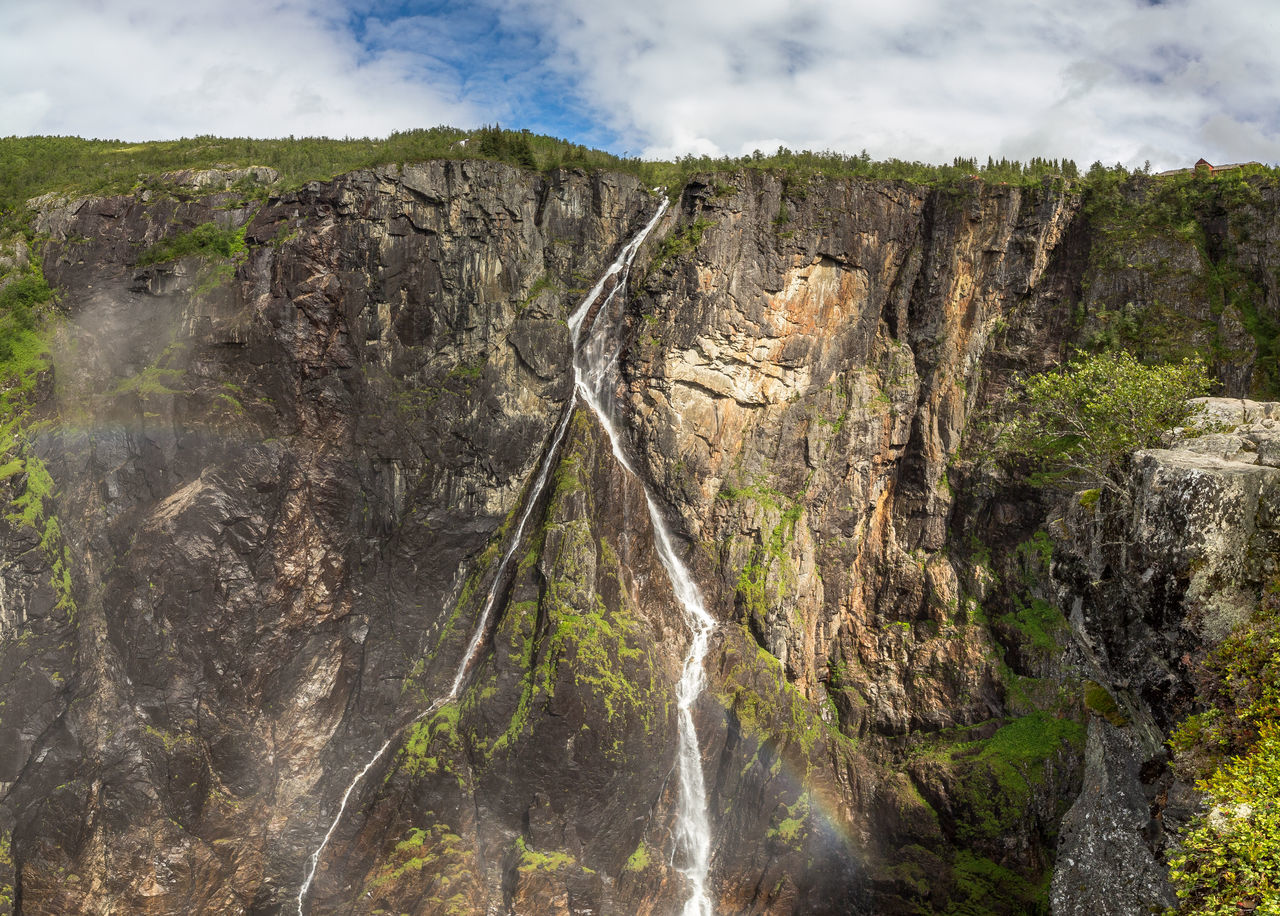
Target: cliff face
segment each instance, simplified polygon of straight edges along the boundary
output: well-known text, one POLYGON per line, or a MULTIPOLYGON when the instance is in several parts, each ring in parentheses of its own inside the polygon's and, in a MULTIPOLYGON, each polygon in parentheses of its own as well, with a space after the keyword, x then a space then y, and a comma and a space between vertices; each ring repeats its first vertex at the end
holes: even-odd
MULTIPOLYGON (((805 841, 829 844, 822 827, 834 823, 856 868, 851 881, 875 885, 876 911, 909 908, 922 891, 940 901, 957 892, 949 876, 957 823, 969 819, 954 783, 988 778, 983 766, 962 776, 942 747, 917 748, 914 738, 987 722, 993 733, 1010 713, 996 663, 1001 649, 970 600, 969 572, 947 557, 952 499, 946 473, 977 400, 994 333, 1008 333, 1011 316, 1051 311, 1065 281, 1045 271, 1078 207, 1069 196, 977 187, 957 198, 896 187, 815 182, 797 194, 774 177, 743 175, 740 185, 695 188, 685 196, 686 219, 702 233, 693 253, 657 267, 649 279, 632 359, 624 369, 641 452, 693 538, 706 545, 700 569, 725 618, 721 655, 710 663, 726 715, 721 790, 725 799, 768 798, 755 812, 733 804, 727 818, 733 835, 770 835, 799 807, 807 812, 805 841), (778 680, 777 665, 818 740, 790 723, 787 704, 757 702, 760 680, 778 680), (731 757, 775 744, 785 773, 738 765, 731 757), (785 772, 809 774, 789 783, 785 772)), ((1020 798, 1004 798, 1028 848, 1021 853, 1026 869, 1035 869, 1052 819, 1020 798)), ((1050 766, 1043 788, 1050 798, 1069 792, 1073 770, 1050 766)), ((1026 318, 1025 333, 1052 347, 1064 334, 1026 318)), ((742 869, 729 887, 752 887, 749 864, 725 850, 724 866, 742 869)), ((1008 823, 980 827, 999 845, 1008 823)), ((764 903, 736 898, 730 912, 764 903)), ((795 875, 793 859, 779 872, 795 875)))
POLYGON ((1074 505, 1058 522, 1063 551, 1056 571, 1063 599, 1069 602, 1077 662, 1093 681, 1106 715, 1093 716, 1089 724, 1084 789, 1064 820, 1052 893, 1055 914, 1127 914, 1155 904, 1174 906, 1162 862, 1196 807, 1196 795, 1166 769, 1165 735, 1191 710, 1191 662, 1247 622, 1280 569, 1280 404, 1211 397, 1199 427, 1185 430, 1165 448, 1139 452, 1131 478, 1132 508, 1125 513, 1103 505, 1074 505))
MULTIPOLYGON (((43 266, 67 316, 50 332, 51 367, 35 378, 0 521, 0 836, 11 836, 13 885, 20 913, 293 913, 313 855, 346 800, 302 903, 307 913, 676 913, 688 895, 677 846, 676 691, 690 634, 655 551, 642 489, 621 467, 592 414, 577 408, 558 452, 545 456, 574 389, 567 315, 657 204, 632 178, 452 162, 362 172, 277 197, 259 189, 270 174, 180 174, 141 196, 39 204, 43 266), (156 262, 157 243, 209 222, 230 247, 156 262), (491 587, 496 610, 458 698, 425 715, 448 692, 491 587), (551 480, 509 565, 501 564, 545 457, 551 480)), ((1181 630, 1187 589, 1164 589, 1164 606, 1126 594, 1128 629, 1104 613, 1082 517, 1042 529, 1051 507, 958 461, 973 416, 1017 371, 1045 368, 1106 324, 1113 298, 1133 309, 1171 307, 1195 326, 1177 341, 1231 340, 1215 367, 1231 395, 1257 385, 1258 345, 1244 324, 1275 321, 1274 238, 1231 228, 1266 224, 1273 201, 1251 199, 1195 244, 1160 233, 1122 241, 1140 253, 1191 244, 1177 271, 1135 273, 1111 214, 1086 211, 1078 191, 983 186, 946 190, 746 173, 694 181, 641 250, 618 329, 617 403, 637 466, 661 499, 717 624, 696 716, 713 838, 710 886, 719 913, 919 912, 980 903, 986 912, 1043 912, 1063 816, 1082 850, 1080 787, 1104 758, 1105 728, 1080 700, 1083 679, 1109 684, 1135 661, 1131 717, 1150 723, 1121 769, 1136 772, 1158 755, 1161 702, 1187 691, 1178 653, 1213 636, 1181 630), (1213 294, 1227 260, 1262 291, 1251 317, 1213 294)), ((1178 527, 1151 501, 1140 537, 1178 527)), ((1074 905, 1063 876, 1054 882, 1056 911, 1074 905)))

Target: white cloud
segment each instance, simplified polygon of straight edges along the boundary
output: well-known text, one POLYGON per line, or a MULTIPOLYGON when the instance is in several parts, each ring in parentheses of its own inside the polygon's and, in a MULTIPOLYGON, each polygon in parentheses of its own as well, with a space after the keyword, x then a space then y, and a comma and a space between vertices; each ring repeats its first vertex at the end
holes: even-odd
POLYGON ((980 5, 936 0, 470 0, 467 6, 365 0, 0 0, 0 133, 68 133, 136 139, 212 133, 228 135, 362 135, 436 124, 568 125, 564 129, 617 138, 615 147, 655 156, 739 154, 785 146, 938 161, 964 156, 1057 157, 1170 167, 1196 160, 1276 159, 1280 154, 1280 57, 1270 53, 1269 37, 1280 33, 1280 6, 1272 0, 1237 0, 1226 15, 1209 0, 990 0, 980 5), (359 39, 351 32, 351 4, 370 14, 359 39))
POLYGON ((266 136, 301 135, 383 135, 396 129, 478 121, 480 115, 458 96, 457 84, 447 68, 434 66, 429 54, 368 53, 346 29, 346 10, 334 0, 301 1, 220 0, 216 3, 161 0, 6 0, 0 7, 0 134, 65 133, 104 138, 151 139, 205 134, 266 136))
POLYGON ((574 74, 583 98, 632 145, 655 157, 704 152, 740 154, 772 136, 795 148, 869 149, 874 156, 945 161, 956 155, 1069 156, 1086 165, 1095 159, 1171 166, 1206 155, 1212 159, 1270 158, 1280 137, 1274 94, 1280 69, 1266 42, 1280 30, 1280 8, 1268 0, 1244 0, 1226 15, 1208 0, 1148 4, 1139 0, 997 0, 979 6, 936 0, 819 3, 802 0, 649 0, 518 0, 506 8, 512 22, 549 24, 560 49, 557 66, 574 74))

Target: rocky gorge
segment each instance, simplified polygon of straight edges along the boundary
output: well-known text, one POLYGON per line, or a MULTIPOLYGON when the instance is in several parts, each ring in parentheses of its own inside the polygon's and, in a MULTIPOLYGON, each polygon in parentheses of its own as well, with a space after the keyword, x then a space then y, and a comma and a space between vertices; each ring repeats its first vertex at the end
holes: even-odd
POLYGON ((31 200, 31 251, 12 249, 12 262, 38 263, 58 299, 35 363, 10 378, 0 552, 0 893, 10 913, 670 914, 690 911, 689 851, 681 835, 680 685, 693 635, 654 535, 661 522, 714 619, 692 716, 710 834, 706 892, 715 913, 1133 914, 1175 904, 1166 864, 1200 799, 1170 764, 1166 738, 1197 707, 1196 664, 1250 615, 1280 571, 1280 418, 1271 348, 1280 318, 1280 189, 1265 181, 1204 184, 1189 203, 1150 178, 1094 193, 1068 181, 1018 187, 975 180, 944 187, 751 170, 701 175, 676 190, 601 314, 615 342, 604 392, 628 461, 621 462, 597 414, 575 399, 573 311, 659 210, 662 195, 628 174, 559 169, 543 173, 470 158, 378 167, 288 189, 269 168, 172 172, 126 195, 31 200), (1205 424, 1133 457, 1126 505, 1047 490, 976 457, 991 409, 1018 376, 1058 365, 1076 349, 1114 346, 1156 359, 1203 353, 1218 383, 1205 424))

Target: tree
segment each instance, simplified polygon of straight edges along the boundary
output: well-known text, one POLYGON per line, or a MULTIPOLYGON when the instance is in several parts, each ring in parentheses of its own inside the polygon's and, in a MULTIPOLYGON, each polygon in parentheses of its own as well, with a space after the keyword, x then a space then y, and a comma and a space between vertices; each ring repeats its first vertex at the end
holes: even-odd
POLYGON ((529 131, 525 130, 511 137, 509 148, 509 154, 516 164, 521 167, 536 170, 538 166, 529 141, 529 131))
POLYGON ((1034 469, 1033 479, 1038 483, 1070 488, 1095 487, 1127 500, 1127 480, 1134 451, 1159 446, 1172 428, 1186 425, 1201 409, 1188 400, 1208 393, 1210 383, 1203 362, 1196 358, 1160 365, 1144 365, 1125 350, 1088 356, 1080 352, 1066 367, 1016 381, 1010 401, 1015 414, 996 437, 996 457, 1029 462, 1034 469))

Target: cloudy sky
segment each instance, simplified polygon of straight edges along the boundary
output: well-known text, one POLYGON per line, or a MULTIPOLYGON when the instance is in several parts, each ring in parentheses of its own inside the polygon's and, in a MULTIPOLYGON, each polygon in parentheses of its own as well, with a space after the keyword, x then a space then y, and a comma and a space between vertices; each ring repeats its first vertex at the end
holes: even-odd
POLYGON ((1165 168, 1195 161, 1280 160, 1280 53, 1280 2, 1268 0, 1038 0, 661 0, 0 0, 0 135, 63 134, 142 141, 203 134, 372 136, 436 124, 526 127, 631 155, 732 154, 789 146, 943 162, 955 156, 1062 157, 1165 168))

